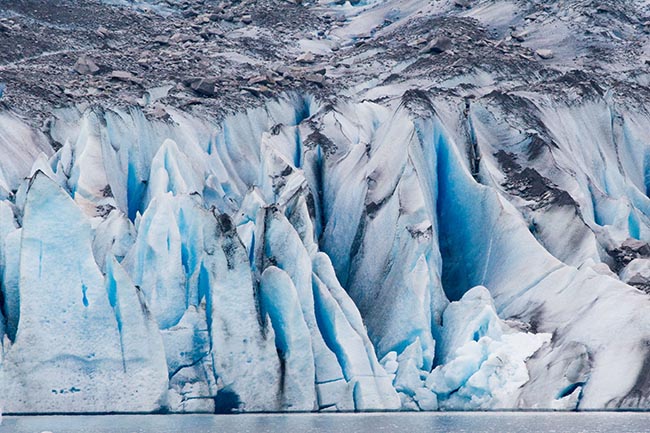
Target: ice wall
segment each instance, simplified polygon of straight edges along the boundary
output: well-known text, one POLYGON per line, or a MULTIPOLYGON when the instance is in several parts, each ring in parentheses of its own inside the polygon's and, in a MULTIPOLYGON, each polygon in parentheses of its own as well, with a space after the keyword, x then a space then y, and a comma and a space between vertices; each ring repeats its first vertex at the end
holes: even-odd
MULTIPOLYGON (((439 409, 647 407, 644 383, 649 304, 640 287, 647 272, 644 241, 648 232, 644 165, 631 155, 642 147, 640 130, 649 120, 640 114, 619 117, 610 136, 615 138, 615 151, 603 131, 581 134, 616 109, 607 99, 571 109, 527 99, 539 121, 537 130, 526 129, 504 102, 466 105, 465 101, 432 100, 421 92, 409 91, 393 102, 321 104, 312 97, 292 95, 214 122, 169 109, 171 120, 148 120, 141 111, 64 110, 56 113, 50 135, 64 145, 54 154, 31 155, 24 181, 0 165, 0 179, 13 184, 0 200, 0 265, 2 356, 2 387, 6 412, 188 412, 439 409), (593 153, 575 147, 593 145, 593 153)), ((25 131, 6 145, 39 141, 25 131)))

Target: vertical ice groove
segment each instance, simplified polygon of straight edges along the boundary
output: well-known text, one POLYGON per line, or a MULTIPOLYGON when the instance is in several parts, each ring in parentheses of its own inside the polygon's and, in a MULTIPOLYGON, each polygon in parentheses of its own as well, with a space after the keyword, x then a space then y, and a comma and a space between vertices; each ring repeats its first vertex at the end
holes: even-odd
MULTIPOLYGON (((10 234, 18 233, 17 224, 15 220, 14 212, 9 201, 0 200, 0 299, 3 301, 0 305, 0 337, 4 343, 5 334, 12 340, 15 336, 15 325, 17 321, 16 305, 17 301, 16 296, 16 291, 11 288, 10 277, 12 271, 10 268, 15 267, 17 264, 11 264, 17 254, 13 251, 8 243, 10 234)), ((2 357, 0 354, 0 364, 2 357)))
POLYGON ((343 374, 336 358, 332 352, 326 345, 317 324, 315 315, 311 273, 312 266, 310 257, 299 237, 287 219, 276 209, 270 209, 267 214, 265 248, 267 257, 281 269, 289 275, 296 288, 298 297, 305 320, 311 334, 316 370, 316 383, 322 383, 329 382, 343 379, 343 374))
POLYGON ((20 278, 21 236, 22 229, 18 228, 8 232, 3 241, 4 258, 2 274, 2 291, 4 303, 3 309, 6 321, 6 329, 7 335, 11 341, 15 340, 20 314, 20 297, 19 282, 20 278))
POLYGON ((316 376, 311 338, 309 329, 304 319, 302 310, 296 289, 288 274, 277 267, 270 266, 263 272, 260 285, 261 300, 264 312, 269 315, 275 334, 275 342, 280 360, 281 376, 280 392, 283 410, 310 411, 316 407, 316 376))
POLYGON ((118 330, 120 337, 120 344, 122 356, 122 364, 124 372, 126 372, 126 362, 124 354, 123 325, 122 315, 118 301, 117 286, 117 282, 114 275, 114 267, 116 264, 113 257, 106 262, 106 272, 105 279, 109 302, 114 312, 118 330))

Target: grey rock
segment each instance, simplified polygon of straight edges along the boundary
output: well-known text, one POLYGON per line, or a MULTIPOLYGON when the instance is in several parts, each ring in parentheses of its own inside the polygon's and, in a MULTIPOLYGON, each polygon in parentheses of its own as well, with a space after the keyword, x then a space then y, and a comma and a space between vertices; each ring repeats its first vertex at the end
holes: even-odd
POLYGON ((263 94, 267 95, 271 95, 271 92, 269 88, 265 86, 261 85, 262 86, 245 86, 241 88, 241 90, 252 94, 253 95, 258 97, 263 94))
POLYGON ((645 257, 650 256, 650 246, 648 243, 638 240, 630 238, 624 241, 621 245, 621 249, 629 251, 639 256, 645 257))
POLYGON ((527 37, 528 32, 524 30, 518 30, 520 31, 515 31, 511 32, 511 37, 519 42, 524 42, 525 40, 526 35, 527 37))
POLYGON ((140 84, 143 80, 137 77, 131 73, 127 71, 121 70, 114 70, 109 74, 109 78, 113 80, 140 84))
POLYGON ((599 13, 607 13, 612 12, 612 8, 609 5, 605 4, 601 4, 596 7, 596 12, 599 13))
POLYGON ((425 44, 428 42, 428 39, 424 37, 420 37, 408 43, 408 47, 409 46, 413 47, 425 44))
POLYGON ((552 50, 548 49, 537 49, 535 52, 537 56, 541 58, 546 60, 554 58, 554 53, 552 50))
POLYGON ((313 63, 315 60, 315 55, 311 52, 306 52, 296 57, 296 61, 300 63, 313 63))
POLYGON ((197 36, 182 33, 178 32, 173 35, 169 38, 169 41, 178 43, 191 42, 200 42, 201 38, 197 36))
POLYGON ((98 36, 102 38, 106 38, 110 36, 112 32, 105 27, 104 26, 100 26, 95 32, 98 36))
POLYGON ((326 69, 325 67, 316 67, 311 69, 308 71, 312 74, 322 75, 326 75, 327 70, 326 69))
POLYGON ((212 97, 217 95, 216 88, 217 79, 211 77, 209 78, 191 78, 186 80, 184 84, 192 89, 193 91, 202 96, 212 97))
POLYGON ((160 36, 156 36, 153 40, 154 43, 161 45, 168 45, 170 41, 170 37, 163 35, 158 35, 160 36))
POLYGON ((172 117, 169 114, 162 105, 159 104, 155 104, 149 112, 154 118, 162 120, 168 120, 172 117))
POLYGON ((440 36, 434 39, 421 50, 420 51, 421 54, 427 54, 429 53, 438 54, 448 50, 451 48, 452 42, 450 38, 445 36, 440 36))
POLYGON ((308 82, 314 83, 320 86, 323 86, 325 81, 325 77, 323 75, 319 74, 308 74, 304 76, 304 79, 308 82))
POLYGON ((78 73, 84 75, 93 75, 99 73, 100 69, 96 63, 92 59, 87 56, 83 55, 84 56, 79 57, 76 62, 73 68, 78 73))
POLYGON ((259 76, 255 76, 248 79, 247 83, 249 86, 257 84, 266 85, 270 85, 275 84, 275 80, 271 77, 267 75, 257 75, 259 76))

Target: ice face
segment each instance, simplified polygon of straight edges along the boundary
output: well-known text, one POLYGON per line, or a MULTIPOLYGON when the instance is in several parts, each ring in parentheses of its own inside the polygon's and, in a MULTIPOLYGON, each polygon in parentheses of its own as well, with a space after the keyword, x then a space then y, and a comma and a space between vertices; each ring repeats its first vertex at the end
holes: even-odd
MULTIPOLYGON (((24 370, 15 371, 14 357, 23 356, 21 328, 14 330, 17 323, 27 326, 30 315, 21 315, 19 309, 30 308, 31 290, 42 291, 54 283, 52 279, 71 270, 64 267, 44 281, 23 280, 20 262, 49 264, 38 252, 23 246, 25 228, 39 229, 33 237, 42 238, 46 230, 56 233, 52 245, 65 237, 62 220, 84 222, 84 237, 66 237, 70 249, 57 251, 47 244, 54 257, 71 264, 81 261, 90 276, 65 282, 71 294, 79 284, 82 310, 100 301, 107 316, 87 318, 96 327, 110 319, 114 330, 113 354, 124 371, 131 357, 138 357, 164 380, 164 390, 145 411, 261 411, 335 409, 340 410, 397 409, 400 404, 390 379, 379 362, 356 305, 341 286, 328 256, 319 250, 312 213, 316 204, 300 165, 304 159, 299 130, 293 125, 309 113, 308 102, 290 100, 226 119, 213 137, 197 141, 191 121, 165 134, 151 129, 136 112, 102 114, 92 110, 80 117, 66 112, 54 133, 67 143, 48 164, 41 159, 32 166, 33 184, 25 185, 16 203, 2 202, 3 220, 3 292, 6 332, 11 343, 5 365, 7 386, 15 386, 24 393, 34 385, 13 385, 24 370), (43 226, 30 215, 38 208, 41 218, 59 206, 61 222, 55 227, 43 226), (47 207, 33 204, 41 183, 48 185, 43 195, 59 197, 47 207), (257 141, 259 150, 241 154, 241 142, 257 141), (150 333, 154 360, 140 354, 150 333), (244 124, 256 125, 251 135, 239 136, 244 124), (230 164, 242 187, 222 170, 230 164), (129 147, 127 137, 139 136, 138 146, 129 147), (279 135, 268 131, 275 124, 283 124, 279 135), (260 168, 252 178, 246 164, 260 168)), ((69 400, 39 400, 39 411, 92 411, 69 400)), ((61 305, 55 315, 84 336, 89 332, 82 324, 69 319, 70 309, 61 305)), ((59 364, 45 357, 32 361, 54 377, 59 364)), ((111 397, 100 403, 127 411, 111 397)), ((111 345, 93 338, 92 342, 109 351, 111 345)), ((54 345, 51 349, 63 357, 67 349, 54 345)), ((8 406, 9 411, 24 412, 32 409, 8 406)), ((45 339, 35 324, 33 332, 45 339)))
MULTIPOLYGON (((493 149, 496 131, 513 146, 529 147, 542 136, 514 131, 493 106, 458 107, 411 92, 394 104, 341 102, 329 107, 295 95, 226 117, 219 124, 172 111, 173 123, 146 119, 139 110, 61 112, 50 133, 65 145, 53 156, 33 156, 29 177, 0 202, 0 260, 5 410, 11 412, 200 411, 425 410, 448 409, 645 407, 647 393, 642 384, 647 354, 642 344, 649 332, 646 295, 629 285, 644 289, 647 267, 645 201, 611 171, 608 193, 575 189, 575 200, 560 188, 576 182, 563 174, 555 185, 537 171, 523 168, 516 156, 493 149), (566 242, 554 227, 566 223, 566 242), (463 128, 471 129, 469 154, 463 128)), ((575 123, 564 123, 543 111, 558 140, 589 116, 580 110, 565 112, 575 123)), ((635 161, 629 156, 625 166, 632 172, 635 161)))

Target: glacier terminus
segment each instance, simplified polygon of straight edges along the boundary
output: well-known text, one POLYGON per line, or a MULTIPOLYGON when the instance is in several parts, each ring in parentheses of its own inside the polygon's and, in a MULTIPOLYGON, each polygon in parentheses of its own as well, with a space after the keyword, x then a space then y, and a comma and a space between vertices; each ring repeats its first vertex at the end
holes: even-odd
POLYGON ((328 0, 147 0, 9 0, 0 5, 0 375, 0 406, 6 414, 184 413, 542 409, 549 410, 650 409, 650 23, 650 5, 647 1, 407 0, 332 1, 328 0))

